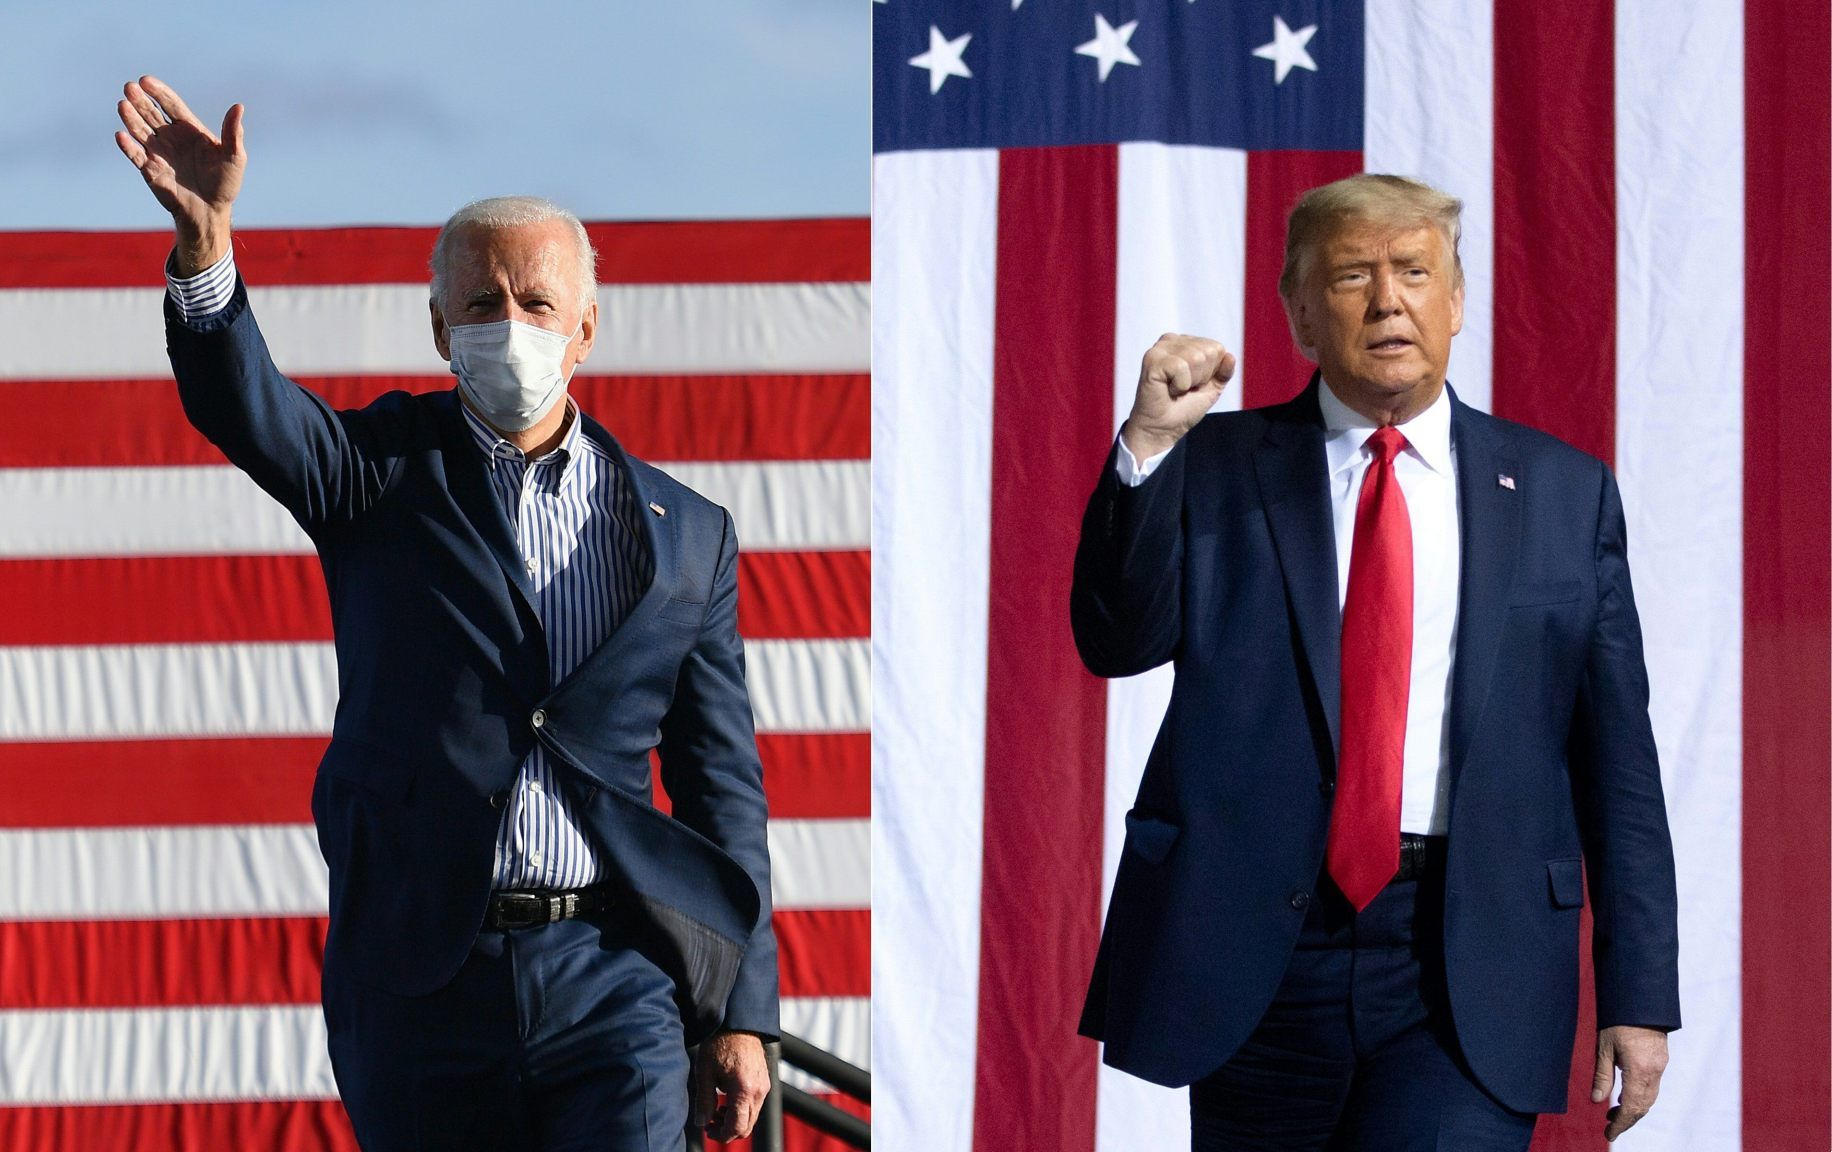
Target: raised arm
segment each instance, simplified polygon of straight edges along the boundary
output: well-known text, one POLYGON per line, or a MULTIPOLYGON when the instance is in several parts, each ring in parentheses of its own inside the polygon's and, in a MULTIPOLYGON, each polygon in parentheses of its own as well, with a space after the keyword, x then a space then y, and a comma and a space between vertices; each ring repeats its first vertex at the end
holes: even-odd
POLYGON ((1071 621, 1078 649, 1088 669, 1097 675, 1118 677, 1141 673, 1172 658, 1180 633, 1182 454, 1172 451, 1209 411, 1234 373, 1236 359, 1220 343, 1208 339, 1166 334, 1144 356, 1134 405, 1085 513, 1077 550, 1071 600, 1071 621))
POLYGON ((174 221, 175 242, 168 274, 182 280, 210 270, 205 289, 174 283, 167 302, 167 346, 185 412, 192 424, 313 534, 351 519, 370 506, 385 486, 393 458, 379 446, 386 422, 403 414, 400 404, 381 404, 359 412, 335 412, 323 399, 287 379, 272 362, 235 273, 231 253, 231 214, 247 165, 240 103, 227 110, 219 137, 201 123, 175 91, 153 76, 127 83, 117 109, 124 127, 114 139, 174 221), (211 301, 178 307, 179 294, 211 301))

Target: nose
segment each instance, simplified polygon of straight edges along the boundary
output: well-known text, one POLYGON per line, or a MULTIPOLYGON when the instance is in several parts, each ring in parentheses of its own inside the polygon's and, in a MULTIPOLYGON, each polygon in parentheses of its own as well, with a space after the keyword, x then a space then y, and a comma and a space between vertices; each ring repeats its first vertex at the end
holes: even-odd
POLYGON ((1370 317, 1375 318, 1384 318, 1400 311, 1400 303, 1397 288, 1397 278, 1391 269, 1379 268, 1373 273, 1369 306, 1370 317))

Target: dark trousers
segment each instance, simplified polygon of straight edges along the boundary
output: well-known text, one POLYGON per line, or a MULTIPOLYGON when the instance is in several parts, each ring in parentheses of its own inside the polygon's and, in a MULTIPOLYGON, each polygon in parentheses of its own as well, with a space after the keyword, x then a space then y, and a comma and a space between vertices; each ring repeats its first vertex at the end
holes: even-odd
POLYGON ((688 1112, 688 1061, 671 979, 636 950, 622 945, 616 921, 579 918, 527 929, 482 932, 453 982, 426 997, 401 997, 325 973, 325 1009, 331 1057, 341 1096, 364 1152, 584 1152, 677 1152, 683 1148, 688 1112))
POLYGON ((1328 878, 1320 879, 1289 968, 1268 1012, 1241 1049, 1225 1066, 1191 1087, 1192 1152, 1525 1152, 1536 1117, 1507 1110, 1480 1087, 1461 1056, 1452 1030, 1443 969, 1441 872, 1415 880, 1393 882, 1357 915, 1328 878))

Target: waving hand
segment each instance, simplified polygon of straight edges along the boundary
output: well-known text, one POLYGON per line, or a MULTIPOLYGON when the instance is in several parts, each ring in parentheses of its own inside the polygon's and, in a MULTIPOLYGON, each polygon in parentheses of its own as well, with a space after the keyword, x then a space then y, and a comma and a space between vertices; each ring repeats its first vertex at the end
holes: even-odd
POLYGON ((171 87, 150 75, 125 84, 124 97, 116 107, 125 129, 114 134, 118 147, 137 168, 160 204, 172 215, 177 235, 177 269, 180 275, 192 275, 218 260, 228 248, 232 204, 240 191, 247 160, 242 129, 243 105, 233 104, 223 119, 220 136, 209 131, 171 87))

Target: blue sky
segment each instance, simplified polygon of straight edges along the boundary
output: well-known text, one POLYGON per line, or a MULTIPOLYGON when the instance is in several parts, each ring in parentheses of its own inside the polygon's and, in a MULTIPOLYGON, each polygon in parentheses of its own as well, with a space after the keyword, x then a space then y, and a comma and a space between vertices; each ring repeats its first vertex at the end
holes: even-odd
POLYGON ((245 103, 250 169, 235 215, 244 225, 435 224, 468 199, 514 192, 545 194, 592 220, 866 215, 869 211, 870 5, 863 0, 623 0, 475 3, 470 0, 260 3, 189 0, 168 6, 0 0, 0 229, 139 229, 165 226, 168 219, 112 141, 122 83, 148 71, 172 84, 213 131, 230 103, 245 103))

